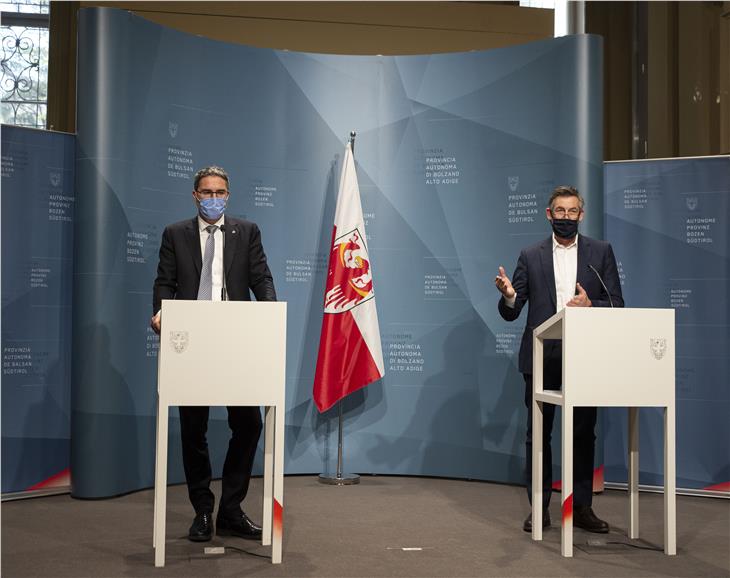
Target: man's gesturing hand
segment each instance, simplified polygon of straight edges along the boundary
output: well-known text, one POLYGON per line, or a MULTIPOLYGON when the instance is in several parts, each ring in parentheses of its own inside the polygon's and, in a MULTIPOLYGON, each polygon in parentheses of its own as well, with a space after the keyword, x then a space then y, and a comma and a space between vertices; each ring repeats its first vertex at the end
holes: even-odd
POLYGON ((499 268, 499 274, 495 278, 495 285, 505 298, 508 299, 515 297, 516 293, 512 285, 510 279, 506 275, 504 268, 501 265, 499 268))
POLYGON ((585 291, 578 282, 576 285, 577 293, 567 304, 566 302, 566 307, 592 307, 592 302, 588 297, 585 291))

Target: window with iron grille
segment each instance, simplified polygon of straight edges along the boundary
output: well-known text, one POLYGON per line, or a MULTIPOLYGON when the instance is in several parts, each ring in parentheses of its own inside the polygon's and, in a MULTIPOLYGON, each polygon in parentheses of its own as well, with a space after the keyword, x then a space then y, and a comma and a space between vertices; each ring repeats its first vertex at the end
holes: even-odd
POLYGON ((9 0, 0 3, 1 16, 0 29, 2 40, 2 75, 0 81, 1 100, 0 109, 2 123, 39 128, 46 128, 49 33, 49 0, 9 0))

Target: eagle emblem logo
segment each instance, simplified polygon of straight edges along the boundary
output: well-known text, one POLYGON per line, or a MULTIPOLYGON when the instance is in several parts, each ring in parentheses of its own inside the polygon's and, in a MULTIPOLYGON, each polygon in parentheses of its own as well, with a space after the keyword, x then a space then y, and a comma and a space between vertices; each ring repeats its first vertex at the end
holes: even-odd
POLYGON ((374 297, 372 277, 366 245, 360 231, 356 228, 342 236, 334 238, 330 255, 324 303, 324 313, 343 313, 374 297))
POLYGON ((650 350, 652 354, 655 359, 660 360, 664 357, 667 349, 667 340, 664 338, 650 338, 650 350))
POLYGON ((187 331, 170 331, 170 341, 176 353, 183 353, 187 348, 189 342, 188 333, 187 331))

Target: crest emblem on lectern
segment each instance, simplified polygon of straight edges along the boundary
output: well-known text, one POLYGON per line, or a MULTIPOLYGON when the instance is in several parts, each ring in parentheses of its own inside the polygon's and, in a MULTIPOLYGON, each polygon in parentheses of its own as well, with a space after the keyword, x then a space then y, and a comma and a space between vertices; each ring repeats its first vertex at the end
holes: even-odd
POLYGON ((185 351, 188 345, 189 340, 187 331, 170 331, 170 341, 176 353, 181 353, 185 351))
POLYGON ((172 138, 176 138, 176 137, 178 133, 178 123, 176 122, 169 121, 168 124, 168 130, 171 137, 172 138))
POLYGON ((696 209, 698 205, 698 198, 696 197, 687 197, 686 200, 686 205, 689 210, 692 211, 696 210, 696 209))
POLYGON ((58 187, 61 183, 61 173, 56 171, 54 171, 49 173, 49 180, 52 186, 54 187, 58 187))
POLYGON ((666 352, 667 346, 667 340, 664 338, 650 338, 650 348, 651 352, 655 359, 659 360, 663 358, 666 352))
POLYGON ((515 192, 517 189, 519 185, 519 176, 508 176, 508 184, 510 191, 515 192))

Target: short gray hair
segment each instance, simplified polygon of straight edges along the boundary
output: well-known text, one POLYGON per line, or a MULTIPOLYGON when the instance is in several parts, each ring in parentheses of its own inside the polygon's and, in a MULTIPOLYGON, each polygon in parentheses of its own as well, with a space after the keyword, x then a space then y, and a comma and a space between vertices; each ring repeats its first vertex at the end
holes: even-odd
POLYGON ((198 191, 198 186, 201 179, 211 176, 219 177, 225 180, 227 188, 229 187, 229 179, 228 175, 224 169, 218 166, 211 166, 200 169, 195 175, 194 180, 194 190, 198 191))
POLYGON ((580 209, 582 210, 584 206, 584 200, 582 196, 576 188, 572 186, 562 185, 555 188, 552 193, 549 199, 548 207, 552 209, 553 202, 559 197, 577 197, 579 201, 580 205, 580 209))

